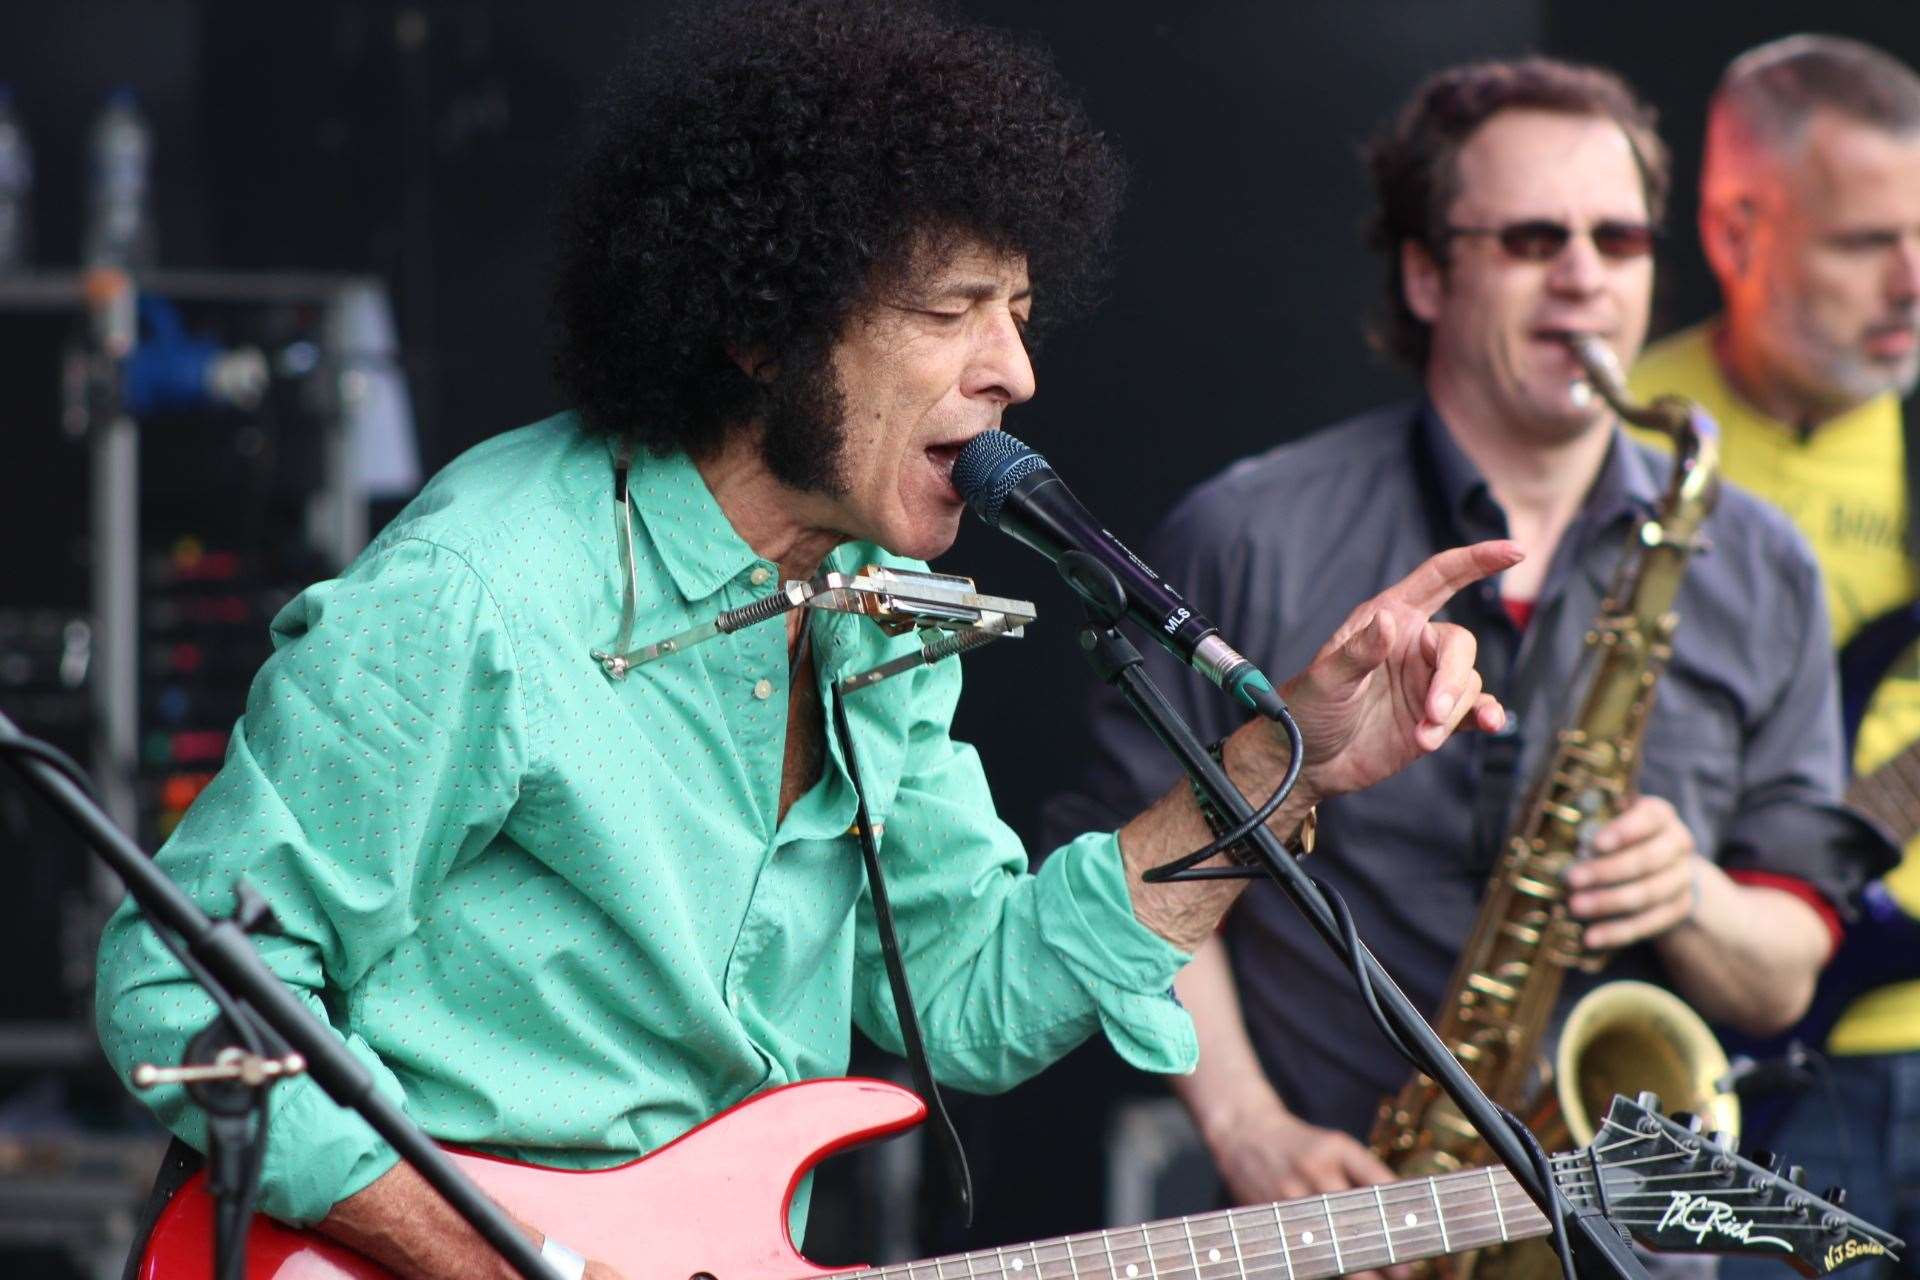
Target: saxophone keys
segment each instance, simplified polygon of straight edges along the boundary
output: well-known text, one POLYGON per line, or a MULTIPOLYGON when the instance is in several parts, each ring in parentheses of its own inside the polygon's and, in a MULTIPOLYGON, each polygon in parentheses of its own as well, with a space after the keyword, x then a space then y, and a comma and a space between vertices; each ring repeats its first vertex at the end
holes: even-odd
POLYGON ((1499 981, 1484 973, 1475 973, 1468 976, 1467 985, 1470 989, 1480 994, 1509 1003, 1518 997, 1518 988, 1499 981))

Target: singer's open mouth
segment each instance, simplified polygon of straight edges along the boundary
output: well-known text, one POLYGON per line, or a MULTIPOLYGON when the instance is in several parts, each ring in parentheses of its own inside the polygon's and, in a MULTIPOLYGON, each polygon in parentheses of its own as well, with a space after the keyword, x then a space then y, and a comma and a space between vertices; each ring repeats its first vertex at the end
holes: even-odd
POLYGON ((965 440, 927 446, 925 453, 930 463, 943 480, 951 486, 952 472, 958 457, 965 445, 965 440))

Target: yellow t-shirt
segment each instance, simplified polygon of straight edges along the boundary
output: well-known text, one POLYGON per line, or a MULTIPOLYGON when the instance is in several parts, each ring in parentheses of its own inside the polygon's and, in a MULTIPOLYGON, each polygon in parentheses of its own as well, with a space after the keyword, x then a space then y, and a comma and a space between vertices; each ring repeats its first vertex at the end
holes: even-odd
MULTIPOLYGON (((1821 426, 1805 437, 1794 427, 1769 419, 1737 397, 1726 381, 1712 352, 1710 320, 1647 348, 1629 379, 1636 398, 1674 392, 1698 403, 1720 426, 1724 477, 1780 507, 1808 539, 1822 567, 1835 644, 1841 647, 1868 620, 1920 597, 1920 572, 1905 548, 1908 495, 1899 402, 1889 393, 1821 426)), ((1863 775, 1920 738, 1920 648, 1904 654, 1872 697, 1855 743, 1854 766, 1863 775)), ((1828 1040, 1835 1053, 1882 1053, 1920 1049, 1920 981, 1894 984, 1863 996, 1851 1005, 1828 1040)), ((1908 845, 1901 865, 1885 878, 1889 889, 1908 911, 1920 916, 1920 838, 1908 845)))

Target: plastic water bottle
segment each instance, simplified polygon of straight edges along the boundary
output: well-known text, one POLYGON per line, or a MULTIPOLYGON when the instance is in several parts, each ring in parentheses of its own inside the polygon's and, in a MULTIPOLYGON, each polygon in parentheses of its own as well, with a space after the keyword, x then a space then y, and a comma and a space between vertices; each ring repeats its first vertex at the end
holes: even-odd
POLYGON ((33 178, 32 156, 26 133, 15 111, 11 87, 0 83, 0 275, 24 271, 31 258, 31 205, 33 178))
POLYGON ((84 265, 140 268, 151 266, 154 259, 154 233, 149 211, 149 180, 152 145, 150 131, 131 89, 121 88, 111 93, 92 130, 89 147, 88 214, 82 256, 84 265))

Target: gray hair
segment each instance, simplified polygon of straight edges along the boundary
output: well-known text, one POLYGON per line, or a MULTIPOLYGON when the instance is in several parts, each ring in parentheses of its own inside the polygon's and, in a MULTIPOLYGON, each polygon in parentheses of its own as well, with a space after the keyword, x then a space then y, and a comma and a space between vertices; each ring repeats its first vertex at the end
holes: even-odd
POLYGON ((1897 58, 1865 42, 1831 35, 1797 34, 1760 45, 1736 57, 1723 74, 1710 103, 1702 180, 1704 193, 1734 175, 1729 168, 1763 153, 1779 154, 1798 139, 1817 110, 1827 110, 1898 135, 1920 134, 1920 76, 1897 58))

